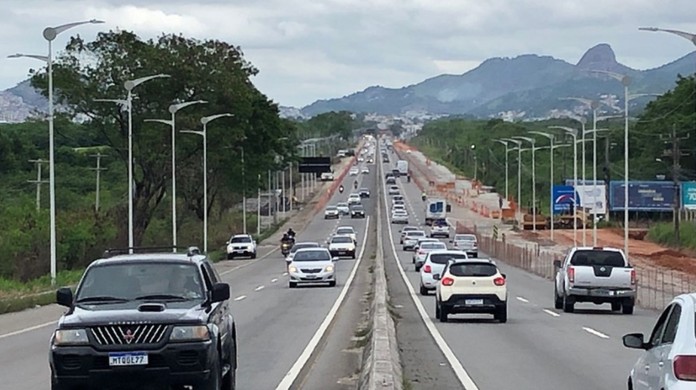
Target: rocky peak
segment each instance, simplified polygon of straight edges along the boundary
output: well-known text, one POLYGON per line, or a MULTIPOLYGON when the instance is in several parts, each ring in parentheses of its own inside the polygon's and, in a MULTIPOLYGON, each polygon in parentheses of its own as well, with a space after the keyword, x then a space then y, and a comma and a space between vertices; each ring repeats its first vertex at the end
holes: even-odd
POLYGON ((614 51, 609 44, 603 43, 591 48, 585 53, 577 64, 578 67, 588 69, 603 69, 612 68, 618 65, 614 51))

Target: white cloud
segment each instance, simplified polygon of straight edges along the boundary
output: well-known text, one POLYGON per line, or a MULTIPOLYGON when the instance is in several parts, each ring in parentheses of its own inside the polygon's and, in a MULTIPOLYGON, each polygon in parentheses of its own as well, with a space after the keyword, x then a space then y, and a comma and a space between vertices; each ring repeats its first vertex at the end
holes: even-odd
MULTIPOLYGON (((145 39, 163 33, 179 33, 201 39, 210 38, 223 40, 241 46, 246 56, 261 72, 253 81, 267 95, 282 104, 300 106, 321 98, 339 97, 375 85, 398 87, 418 82, 441 73, 463 73, 491 56, 511 57, 529 53, 549 55, 574 63, 592 46, 605 42, 612 45, 620 61, 635 68, 651 68, 674 60, 695 49, 688 41, 672 36, 639 32, 637 27, 650 25, 696 32, 692 16, 693 0, 584 0, 437 0, 138 0, 3 0, 0 56, 17 52, 45 53, 46 47, 40 33, 44 26, 84 19, 101 18, 107 21, 106 26, 83 26, 71 31, 90 39, 101 29, 131 29, 145 39)), ((39 64, 26 60, 2 60, 0 64, 0 90, 9 87, 26 77, 28 68, 39 64)), ((68 40, 62 36, 55 41, 58 49, 68 40)))

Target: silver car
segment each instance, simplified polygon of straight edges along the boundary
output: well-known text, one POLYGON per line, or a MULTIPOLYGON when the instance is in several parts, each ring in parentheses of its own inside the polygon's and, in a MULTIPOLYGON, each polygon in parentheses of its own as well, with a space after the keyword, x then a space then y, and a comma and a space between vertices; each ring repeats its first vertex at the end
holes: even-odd
POLYGON ((342 215, 349 215, 350 213, 349 204, 346 202, 338 202, 336 206, 337 209, 341 216, 342 215))
POLYGON ((456 250, 464 251, 470 256, 475 258, 478 257, 478 244, 476 235, 472 234, 455 234, 454 238, 449 242, 453 243, 453 249, 456 250))
POLYGON ((391 223, 393 224, 397 223, 404 224, 408 224, 409 220, 409 217, 408 213, 404 210, 393 210, 391 216, 391 223))
POLYGON ((434 277, 434 275, 441 275, 447 263, 453 259, 467 259, 469 258, 466 252, 450 250, 434 250, 427 253, 423 266, 420 271, 420 295, 427 295, 428 292, 436 289, 437 281, 434 277))
POLYGON ((413 261, 415 265, 415 270, 418 272, 424 264, 425 258, 428 252, 435 250, 446 250, 447 248, 445 243, 438 241, 436 242, 422 242, 416 252, 414 252, 413 261))
POLYGON ((623 338, 623 344, 627 347, 645 351, 635 364, 628 377, 628 388, 635 390, 660 389, 667 390, 696 390, 696 332, 694 332, 696 312, 696 293, 679 295, 675 298, 660 315, 647 341, 642 333, 627 334, 623 338))
POLYGON ((413 249, 417 244, 419 239, 427 237, 426 233, 421 230, 415 230, 411 231, 408 231, 404 237, 402 243, 402 250, 406 250, 413 249))
POLYGON ((403 240, 406 235, 406 234, 408 231, 412 231, 421 230, 421 228, 414 226, 406 226, 401 229, 400 232, 400 244, 403 244, 403 240))
POLYGON ((328 249, 324 248, 306 248, 297 251, 288 267, 289 281, 289 288, 295 288, 299 284, 307 284, 326 283, 331 287, 336 286, 335 269, 335 263, 338 259, 332 257, 328 249))

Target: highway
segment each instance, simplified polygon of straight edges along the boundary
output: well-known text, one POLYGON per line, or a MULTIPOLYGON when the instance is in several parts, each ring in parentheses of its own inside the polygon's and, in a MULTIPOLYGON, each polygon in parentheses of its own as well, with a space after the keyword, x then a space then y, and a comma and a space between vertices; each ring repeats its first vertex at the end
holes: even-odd
MULTIPOLYGON (((620 337, 629 332, 644 332, 649 334, 659 313, 639 309, 631 316, 609 312, 608 305, 578 304, 575 313, 565 313, 552 307, 553 283, 549 281, 505 264, 503 259, 495 259, 503 273, 507 274, 509 298, 508 302, 509 318, 507 324, 499 324, 487 315, 456 315, 447 323, 441 323, 434 318, 435 303, 434 292, 427 296, 419 295, 419 274, 415 272, 412 262, 412 252, 402 251, 398 241, 400 225, 383 226, 390 231, 395 248, 389 238, 384 252, 392 254, 388 262, 397 259, 411 288, 411 294, 424 310, 426 324, 442 341, 439 345, 462 383, 467 384, 466 389, 527 389, 532 390, 579 389, 625 389, 629 371, 639 355, 637 351, 624 348, 620 337)), ((417 186, 402 179, 398 181, 412 218, 411 225, 421 225, 424 218, 424 207, 417 186)), ((479 257, 487 258, 482 252, 479 257)))
MULTIPOLYGON (((312 351, 307 346, 316 344, 318 331, 327 325, 323 322, 334 306, 359 260, 341 259, 337 264, 337 286, 332 288, 321 286, 289 289, 284 260, 275 243, 259 246, 259 257, 254 260, 240 260, 224 261, 216 265, 223 278, 231 287, 231 309, 235 317, 237 329, 239 363, 237 385, 238 389, 275 389, 286 377, 286 384, 293 380, 312 351)), ((33 390, 49 388, 48 342, 62 309, 53 305, 0 317, 0 389, 33 390)), ((358 251, 364 246, 366 229, 376 202, 375 197, 363 201, 368 215, 367 219, 352 219, 343 216, 340 220, 323 220, 323 211, 314 216, 303 232, 298 225, 292 227, 298 232, 297 241, 314 241, 323 244, 338 224, 353 226, 358 234, 358 251)), ((347 175, 343 183, 345 190, 343 194, 334 193, 330 204, 347 199, 356 177, 347 175)), ((367 175, 360 175, 356 178, 375 193, 375 171, 367 175)))

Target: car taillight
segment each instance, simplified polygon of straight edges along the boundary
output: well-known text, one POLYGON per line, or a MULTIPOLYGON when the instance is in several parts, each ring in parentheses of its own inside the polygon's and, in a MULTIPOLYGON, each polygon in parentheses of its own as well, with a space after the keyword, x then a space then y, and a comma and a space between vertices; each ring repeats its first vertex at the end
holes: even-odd
POLYGON ((631 272, 631 285, 635 285, 637 281, 636 277, 636 273, 635 269, 632 269, 631 272))
POLYGON ((497 286, 501 286, 505 285, 505 278, 501 277, 498 277, 494 279, 494 284, 497 286))
POLYGON ((679 355, 674 358, 673 365, 673 369, 675 377, 680 380, 685 381, 696 381, 696 356, 683 355, 679 355))
POLYGON ((441 284, 444 286, 452 286, 454 282, 454 279, 450 277, 446 277, 441 280, 441 284))
POLYGON ((575 273, 575 271, 573 267, 569 267, 567 271, 567 274, 569 283, 574 283, 575 273))
POLYGON ((432 271, 431 265, 427 264, 423 267, 423 271, 426 273, 431 273, 432 271))

